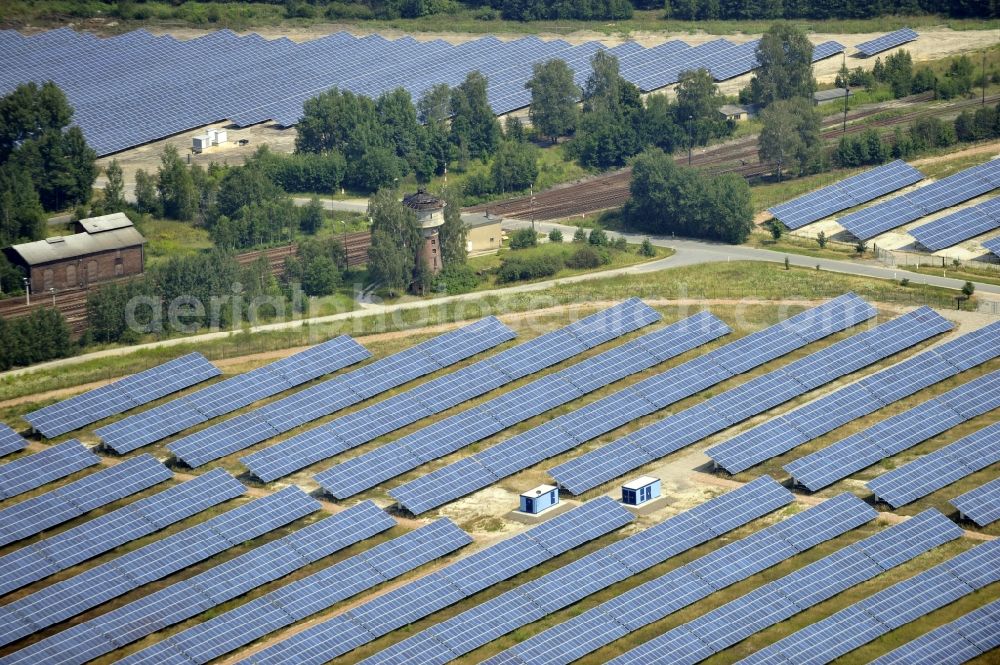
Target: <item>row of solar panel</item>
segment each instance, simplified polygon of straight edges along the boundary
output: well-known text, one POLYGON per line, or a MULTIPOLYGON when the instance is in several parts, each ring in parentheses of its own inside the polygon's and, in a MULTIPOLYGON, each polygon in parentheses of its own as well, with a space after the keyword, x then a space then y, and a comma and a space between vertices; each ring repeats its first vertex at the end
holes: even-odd
POLYGON ((863 56, 869 57, 914 40, 918 39, 918 34, 910 28, 904 28, 887 34, 871 40, 860 43, 856 47, 863 56))
POLYGON ((1000 407, 1000 370, 978 378, 842 439, 822 449, 787 464, 783 467, 792 477, 794 481, 812 491, 816 491, 882 460, 890 457, 944 432, 968 420, 1000 407))
MULTIPOLYGON (((814 401, 755 427, 746 430, 706 451, 715 464, 732 473, 740 472, 830 432, 843 425, 865 416, 934 384, 1000 356, 1000 321, 950 340, 847 386, 823 395, 814 401)), ((814 491, 826 485, 821 471, 816 478, 806 471, 812 464, 793 464, 787 469, 799 481, 814 491)), ((892 437, 900 437, 900 446, 907 431, 897 431, 898 420, 890 423, 891 427, 879 427, 873 433, 880 437, 888 431, 892 437)), ((854 357, 845 355, 842 361, 846 367, 858 368, 854 357)), ((939 333, 948 329, 939 321, 939 333)), ((976 402, 987 396, 978 396, 976 402)))
POLYGON ((93 390, 32 412, 24 416, 33 428, 49 439, 147 403, 219 375, 220 371, 199 353, 191 353, 93 390))
POLYGON ((515 334, 495 318, 490 317, 420 343, 398 353, 372 362, 358 369, 342 374, 270 403, 172 441, 167 447, 174 455, 190 466, 197 467, 266 440, 316 419, 323 417, 425 375, 434 372, 513 338, 515 334))
POLYGON ((633 298, 557 330, 543 335, 344 416, 245 457, 240 460, 255 476, 265 481, 272 481, 372 440, 382 435, 443 411, 593 348, 622 335, 658 321, 661 315, 641 301, 633 298))
POLYGON ((89 475, 40 495, 35 496, 0 510, 0 547, 38 533, 100 507, 170 479, 173 473, 150 455, 141 455, 89 475))
MULTIPOLYGON (((764 529, 638 586, 539 633, 484 662, 490 665, 565 665, 699 601, 724 588, 744 580, 799 553, 872 520, 877 514, 862 501, 846 493, 764 529)), ((803 602, 815 604, 863 580, 898 565, 942 543, 957 538, 962 532, 939 513, 930 511, 907 523, 896 525, 803 568, 752 593, 687 624, 699 631, 700 637, 711 635, 707 643, 719 650, 724 639, 731 645, 764 626, 745 623, 748 607, 762 595, 794 592, 803 602), (865 564, 860 573, 831 579, 830 569, 857 565, 858 561, 865 564)), ((658 647, 671 640, 658 640, 658 647)))
POLYGON ((877 498, 897 508, 929 494, 969 475, 1000 461, 1000 421, 976 431, 948 445, 897 468, 883 474, 867 483, 877 498))
POLYGON ((753 333, 702 356, 639 382, 574 411, 560 416, 480 452, 393 489, 388 492, 407 509, 418 514, 483 487, 616 428, 639 417, 648 415, 673 403, 816 340, 875 316, 875 309, 853 294, 846 294, 823 305, 806 311, 759 332, 753 333))
POLYGON ((276 394, 371 357, 370 353, 350 337, 343 335, 272 363, 229 378, 202 389, 97 429, 95 433, 103 443, 120 454, 126 453, 276 394))
POLYGON ((268 496, 258 499, 93 567, 72 577, 61 580, 0 607, 0 645, 5 645, 104 603, 145 584, 186 568, 226 550, 292 522, 319 509, 320 504, 296 487, 288 487, 268 496))
POLYGON ((0 466, 0 500, 7 499, 37 488, 43 485, 94 465, 100 464, 100 459, 78 440, 72 439, 35 453, 25 456, 0 466))
MULTIPOLYGON (((768 663, 782 658, 791 663, 826 663, 916 619, 1000 580, 1000 541, 994 540, 974 547, 912 577, 897 583, 792 634, 740 661, 744 665, 768 663)), ((628 662, 650 662, 645 660, 612 661, 617 665, 628 662)), ((786 605, 793 606, 791 601, 785 600, 786 605)))
POLYGON ((131 541, 156 532, 208 508, 243 494, 246 488, 220 468, 203 475, 127 505, 17 550, 0 558, 0 596, 54 574, 131 541))
MULTIPOLYGON (((321 664, 426 616, 576 547, 630 523, 633 515, 609 497, 600 497, 509 538, 489 546, 420 578, 414 580, 271 645, 241 661, 241 665, 284 663, 290 665, 321 664)), ((311 605, 314 612, 323 609, 322 605, 311 605)), ((254 620, 265 620, 262 614, 254 620)), ((308 602, 308 596, 294 595, 303 598, 308 602)))
POLYGON ((1000 196, 983 203, 968 207, 911 230, 910 234, 922 245, 932 251, 938 251, 955 245, 998 228, 1000 228, 1000 196))
MULTIPOLYGON (((63 87, 76 110, 75 119, 98 154, 110 153, 178 132, 228 119, 244 126, 272 119, 286 126, 298 122, 304 100, 334 86, 373 97, 400 86, 416 98, 437 82, 457 86, 469 72, 478 69, 489 78, 488 97, 494 112, 502 114, 528 105, 531 95, 524 87, 535 63, 558 57, 573 65, 578 85, 584 81, 590 55, 607 47, 595 42, 575 46, 560 40, 546 42, 534 37, 505 42, 490 36, 454 46, 443 41, 419 42, 409 37, 393 41, 374 35, 358 38, 342 32, 298 45, 286 39, 267 41, 254 36, 240 38, 227 30, 184 42, 139 31, 110 39, 96 39, 91 35, 62 29, 25 38, 12 33, 0 33, 0 49, 8 66, 0 75, 0 91, 5 92, 22 82, 52 80, 63 87), (214 72, 212 77, 204 77, 206 67, 214 72)), ((622 74, 646 91, 675 83, 681 71, 708 66, 718 81, 749 72, 756 66, 756 41, 738 45, 720 39, 693 47, 675 40, 648 50, 632 42, 608 49, 622 59, 622 74)), ((843 51, 844 47, 834 41, 817 45, 813 56, 816 61, 843 51)))
MULTIPOLYGON (((745 508, 724 523, 705 519, 697 507, 649 529, 588 554, 570 564, 521 585, 408 638, 362 661, 366 665, 381 663, 418 662, 430 665, 443 665, 518 628, 538 620, 726 532, 793 501, 789 493, 768 477, 758 481, 771 495, 763 502, 741 501, 738 491, 726 496, 730 503, 745 503, 745 508), (655 555, 636 558, 636 552, 653 551, 655 555)), ((698 594, 703 597, 876 518, 876 511, 851 495, 842 495, 716 550, 661 577, 645 583, 605 603, 599 613, 591 613, 582 629, 561 632, 560 658, 570 662, 596 648, 602 640, 610 640, 662 617, 663 607, 655 598, 683 606, 698 594)), ((520 652, 528 664, 537 662, 532 655, 520 652)))
POLYGON ((0 456, 5 456, 12 453, 24 450, 28 444, 27 440, 22 437, 14 430, 5 424, 0 423, 0 456))
MULTIPOLYGON (((609 661, 615 665, 631 663, 665 663, 691 665, 731 647, 754 634, 896 567, 933 548, 961 537, 961 530, 939 513, 930 509, 904 523, 893 526, 790 573, 644 643, 609 661)), ((814 650, 783 662, 798 663, 824 663, 822 643, 814 650)), ((768 647, 740 662, 775 662, 775 653, 768 647)))
POLYGON ((957 508, 963 518, 970 519, 978 525, 984 527, 999 519, 1000 519, 1000 479, 996 479, 950 500, 951 504, 957 508))
POLYGON ((1000 186, 1000 159, 994 159, 983 164, 969 168, 920 188, 841 217, 837 222, 858 239, 868 240, 897 227, 987 193, 1000 186))
POLYGON ((677 323, 667 326, 510 391, 472 408, 436 422, 386 445, 317 473, 314 478, 326 491, 340 499, 346 498, 433 460, 455 452, 464 447, 626 377, 635 374, 729 333, 730 329, 720 320, 706 311, 677 323))
POLYGON ((990 251, 992 253, 1000 259, 1000 237, 996 237, 982 242, 983 247, 990 251))
POLYGON ((970 612, 919 637, 873 661, 873 665, 957 665, 987 653, 1000 646, 1000 599, 970 612))
MULTIPOLYGON (((881 360, 950 329, 952 324, 929 308, 924 307, 843 340, 771 372, 754 378, 741 385, 709 398, 704 401, 549 470, 553 478, 572 493, 579 494, 749 418, 856 370, 881 360)), ((879 379, 866 378, 866 382, 879 385, 879 379)))
POLYGON ((918 182, 923 179, 923 174, 903 161, 898 160, 864 172, 770 208, 769 212, 789 229, 795 230, 836 213, 867 202, 918 182))
MULTIPOLYGON (((304 527, 176 583, 148 594, 139 599, 38 641, 0 660, 4 664, 56 661, 65 665, 80 665, 166 627, 197 615, 265 584, 279 579, 340 550, 391 528, 396 522, 372 502, 364 502, 335 515, 304 527)), ((464 532, 448 520, 441 520, 437 524, 411 532, 409 555, 417 559, 440 556, 472 541, 464 532)), ((378 557, 362 553, 362 558, 376 570, 381 566, 378 557)), ((410 564, 401 556, 398 564, 404 568, 410 564)))

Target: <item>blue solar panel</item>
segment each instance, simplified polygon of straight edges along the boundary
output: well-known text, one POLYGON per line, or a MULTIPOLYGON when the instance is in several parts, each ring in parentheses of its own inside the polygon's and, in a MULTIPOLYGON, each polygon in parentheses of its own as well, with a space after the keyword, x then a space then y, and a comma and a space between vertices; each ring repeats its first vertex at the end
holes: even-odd
POLYGON ((331 619, 312 626, 284 640, 267 647, 241 661, 241 665, 286 663, 290 665, 319 665, 460 600, 494 583, 508 578, 554 556, 627 524, 632 520, 631 514, 610 498, 601 497, 504 541, 489 546, 435 572, 394 589, 331 619))
POLYGON ((1000 160, 992 160, 981 165, 970 168, 899 196, 841 217, 837 222, 858 239, 868 240, 894 228, 986 193, 1000 186, 1000 160))
POLYGON ((30 536, 84 514, 89 511, 153 486, 172 477, 171 472, 151 456, 142 455, 96 472, 45 493, 27 499, 0 511, 0 545, 4 545, 30 536))
POLYGON ((1000 423, 994 423, 938 450, 881 475, 867 483, 877 498, 895 507, 904 505, 940 489, 955 481, 1000 461, 1000 423))
POLYGON ((8 499, 91 466, 100 464, 100 459, 76 439, 72 439, 59 444, 0 466, 0 499, 8 499))
MULTIPOLYGON (((809 367, 814 356, 843 357, 845 347, 850 346, 850 340, 844 340, 819 351, 800 361, 799 370, 779 369, 753 379, 742 385, 707 399, 703 402, 629 434, 611 443, 551 469, 550 473, 557 482, 573 494, 579 494, 737 423, 806 392, 814 384, 791 378, 801 373, 801 368, 809 367)), ((859 334, 857 338, 870 347, 871 353, 865 358, 871 363, 950 328, 951 324, 928 308, 921 308, 859 334)), ((708 454, 717 464, 729 450, 720 446, 707 449, 708 454)), ((839 373, 829 372, 822 376, 828 381, 851 370, 850 364, 845 364, 839 373)), ((733 452, 733 457, 742 457, 738 465, 747 466, 746 452, 741 449, 733 452)))
POLYGON ((196 467, 231 454, 396 387, 510 339, 514 334, 492 316, 480 321, 444 334, 350 372, 345 373, 253 410, 215 424, 171 442, 167 447, 176 456, 190 466, 196 467))
MULTIPOLYGON (((276 580, 339 550, 391 528, 396 522, 371 502, 365 502, 256 548, 189 578, 153 592, 139 599, 25 647, 4 660, 9 663, 37 663, 41 659, 55 659, 64 664, 80 665, 166 627, 192 617, 269 582, 276 580)), ((452 524, 451 541, 466 542, 471 539, 452 524)), ((427 543, 413 543, 412 555, 418 559, 427 543)))
POLYGON ((934 629, 873 661, 871 665, 959 665, 980 656, 1000 646, 1000 601, 995 601, 968 613, 951 622, 934 629))
POLYGON ((693 521, 681 517, 668 520, 641 533, 616 542, 481 604, 394 645, 362 662, 369 663, 393 662, 418 658, 421 663, 445 663, 528 623, 710 539, 716 534, 706 526, 725 531, 740 526, 790 502, 792 495, 767 477, 704 505, 693 521), (659 556, 637 565, 630 555, 634 546, 649 551, 652 540, 658 545, 659 556), (712 517, 721 517, 721 523, 712 523, 712 517))
POLYGON ((782 639, 739 662, 744 664, 773 662, 781 658, 794 663, 825 663, 845 654, 902 625, 906 624, 1000 579, 1000 541, 990 541, 958 555, 910 578, 899 582, 782 639))
POLYGON ((728 333, 730 329, 716 317, 704 312, 643 336, 504 394, 471 409, 436 422, 389 444, 316 474, 315 478, 325 490, 342 499, 410 470, 428 461, 454 452, 469 444, 497 433, 508 427, 578 398, 588 392, 645 369, 728 333))
POLYGON ((217 504, 243 494, 245 487, 220 468, 204 475, 140 500, 20 549, 0 558, 0 594, 5 594, 32 582, 42 579, 133 540, 150 534, 217 504))
POLYGON ((998 257, 1000 257, 1000 237, 997 237, 982 241, 982 245, 993 254, 998 257))
POLYGON ((157 580, 284 525, 320 509, 318 503, 296 487, 288 487, 273 494, 250 502, 211 519, 95 566, 73 577, 56 582, 30 595, 18 599, 0 608, 0 644, 5 645, 48 626, 58 623, 148 583, 157 580))
POLYGON ((995 198, 980 204, 968 207, 911 230, 910 234, 923 246, 932 251, 942 250, 1000 227, 1000 198, 995 198))
POLYGON ((910 28, 904 28, 881 36, 875 39, 860 43, 856 47, 863 56, 869 57, 884 51, 914 40, 918 39, 918 34, 910 28))
MULTIPOLYGON (((635 330, 659 319, 660 315, 637 299, 632 299, 554 331, 444 376, 439 377, 405 392, 298 435, 241 460, 254 475, 266 481, 271 481, 372 440, 380 436, 447 409, 553 364, 570 358, 607 340, 635 330)), ((503 335, 512 337, 513 333, 503 327, 503 335)))
POLYGON ((25 415, 24 419, 46 438, 52 438, 167 395, 218 375, 220 371, 199 353, 192 353, 96 389, 43 408, 25 415))
POLYGON ((950 500, 951 504, 957 508, 963 518, 971 520, 981 527, 985 527, 1000 518, 1000 479, 996 479, 950 500))
POLYGON ((923 175, 919 171, 900 160, 892 162, 848 178, 828 186, 770 208, 768 211, 790 229, 795 230, 831 215, 911 185, 923 179, 923 175))
POLYGON ((27 440, 20 436, 15 430, 0 422, 0 456, 7 455, 25 449, 28 444, 27 440))
POLYGON ((224 380, 210 386, 97 429, 95 433, 105 445, 122 454, 159 440, 193 426, 249 405, 257 401, 368 358, 371 354, 349 336, 344 335, 314 346, 306 350, 270 364, 224 380))

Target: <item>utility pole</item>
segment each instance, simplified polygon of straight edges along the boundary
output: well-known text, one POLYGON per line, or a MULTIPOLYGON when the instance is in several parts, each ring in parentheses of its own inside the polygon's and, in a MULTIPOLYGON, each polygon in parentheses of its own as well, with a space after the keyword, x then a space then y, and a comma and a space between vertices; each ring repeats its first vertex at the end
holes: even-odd
POLYGON ((30 280, 27 278, 22 278, 25 290, 26 302, 26 306, 30 306, 30 280))
POLYGON ((533 194, 533 185, 529 185, 529 190, 530 217, 532 231, 535 231, 534 205, 535 198, 533 194))
POLYGON ((986 74, 986 51, 984 48, 982 59, 982 106, 985 107, 985 96, 987 83, 986 74))
POLYGON ((691 166, 692 160, 693 138, 692 124, 693 122, 693 115, 689 115, 688 122, 689 143, 688 158, 688 166, 691 166))
POLYGON ((846 51, 844 54, 844 60, 843 69, 848 77, 844 81, 846 93, 845 91, 844 103, 843 120, 842 133, 846 135, 846 125, 848 110, 848 104, 850 92, 849 76, 849 72, 847 72, 846 61, 846 51))

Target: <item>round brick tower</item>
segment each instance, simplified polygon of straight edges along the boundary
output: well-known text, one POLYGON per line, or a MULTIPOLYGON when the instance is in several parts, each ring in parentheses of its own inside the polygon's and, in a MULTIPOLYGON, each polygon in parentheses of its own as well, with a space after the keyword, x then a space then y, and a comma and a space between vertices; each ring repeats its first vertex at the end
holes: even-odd
POLYGON ((425 261, 426 265, 433 275, 439 273, 443 268, 441 253, 439 231, 444 222, 444 214, 445 202, 421 188, 415 193, 403 197, 403 204, 415 212, 420 225, 423 241, 418 249, 417 258, 425 261))

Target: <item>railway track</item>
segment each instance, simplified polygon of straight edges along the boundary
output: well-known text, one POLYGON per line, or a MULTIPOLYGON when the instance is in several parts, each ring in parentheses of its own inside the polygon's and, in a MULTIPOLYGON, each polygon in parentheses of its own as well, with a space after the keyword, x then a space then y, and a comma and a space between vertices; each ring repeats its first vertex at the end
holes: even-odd
MULTIPOLYGON (((629 199, 630 169, 619 171, 569 185, 555 188, 527 197, 523 197, 466 208, 470 212, 489 212, 500 216, 544 220, 551 220, 583 215, 622 206, 629 199)), ((843 125, 843 116, 831 115, 823 119, 821 137, 826 144, 833 144, 843 136, 857 134, 869 128, 876 128, 883 136, 890 135, 897 126, 906 125, 919 118, 950 116, 956 115, 963 110, 980 106, 983 100, 977 98, 956 101, 940 107, 907 112, 891 117, 861 123, 856 121, 892 110, 883 108, 860 110, 848 113, 846 131, 843 125)), ((773 172, 773 165, 759 162, 756 138, 748 138, 692 155, 691 165, 704 168, 713 174, 736 173, 744 177, 756 177, 773 172)), ((907 104, 930 100, 930 92, 907 98, 907 104)), ((1000 95, 994 95, 986 98, 988 105, 1000 102, 1000 95)), ((686 153, 675 156, 678 163, 687 164, 688 157, 686 153)))

